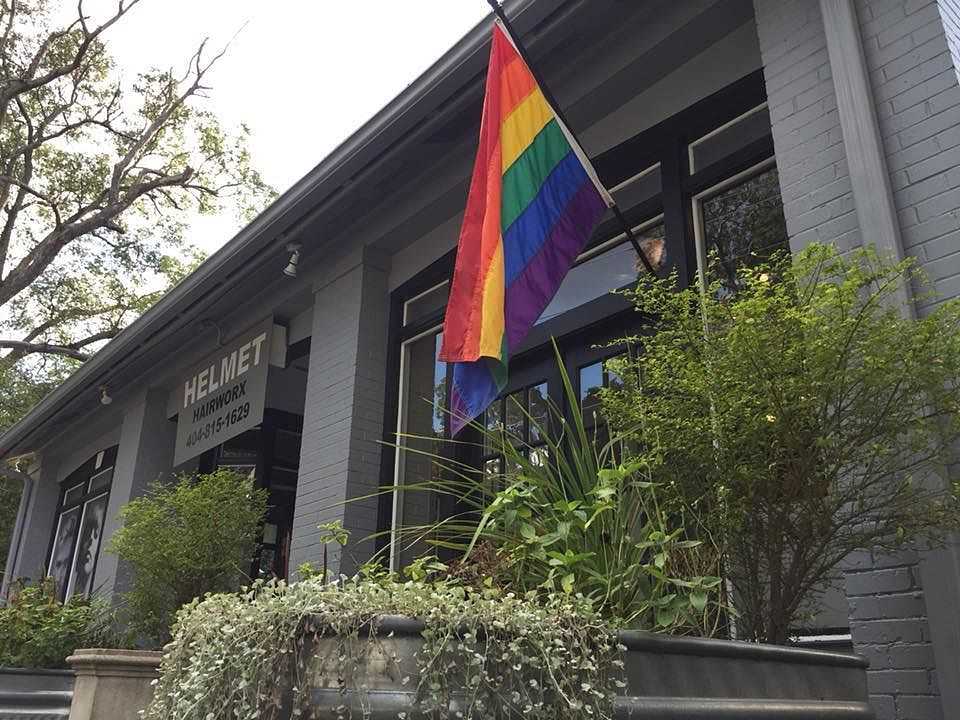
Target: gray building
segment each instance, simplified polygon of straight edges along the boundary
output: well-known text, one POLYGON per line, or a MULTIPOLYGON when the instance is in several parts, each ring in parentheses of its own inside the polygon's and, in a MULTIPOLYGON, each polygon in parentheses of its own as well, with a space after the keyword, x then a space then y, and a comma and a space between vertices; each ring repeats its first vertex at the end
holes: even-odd
MULTIPOLYGON (((64 594, 122 591, 129 578, 101 542, 117 528, 117 510, 156 480, 181 470, 234 466, 269 488, 272 508, 258 559, 260 571, 281 575, 320 556, 316 524, 339 517, 354 537, 339 564, 345 572, 376 550, 369 534, 444 511, 403 497, 342 505, 338 502, 431 472, 423 457, 388 446, 398 431, 441 436, 447 431, 431 405, 445 387, 445 367, 434 360, 479 122, 490 25, 481 24, 159 303, 109 344, 0 439, 0 457, 30 454, 36 459, 7 565, 12 577, 54 574, 64 594)), ((919 258, 943 298, 960 295, 960 3, 950 0, 515 0, 506 7, 604 179, 640 233, 665 238, 668 264, 687 282, 696 282, 704 252, 717 245, 731 254, 826 241, 846 249, 869 241, 892 253, 919 258), (764 219, 768 232, 738 234, 762 246, 734 245, 723 228, 730 207, 764 219)), ((943 550, 852 557, 808 627, 796 629, 800 643, 851 647, 871 659, 870 687, 878 718, 951 718, 960 716, 960 565, 953 545, 943 550)), ((597 343, 619 335, 635 321, 620 299, 607 293, 635 279, 633 251, 608 219, 513 362, 508 396, 535 412, 559 389, 548 338, 557 337, 564 361, 585 402, 606 377, 597 343)), ((489 417, 510 422, 510 405, 499 402, 489 417)), ((405 549, 388 547, 395 565, 405 562, 405 549)))

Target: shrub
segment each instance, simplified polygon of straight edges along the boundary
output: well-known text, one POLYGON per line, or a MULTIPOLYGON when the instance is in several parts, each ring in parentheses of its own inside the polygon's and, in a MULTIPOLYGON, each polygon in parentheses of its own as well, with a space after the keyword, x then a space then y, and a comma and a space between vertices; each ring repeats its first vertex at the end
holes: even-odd
POLYGON ((46 578, 33 585, 18 585, 11 591, 9 602, 0 608, 0 666, 32 668, 66 668, 66 658, 78 648, 89 647, 115 646, 120 639, 112 630, 112 610, 104 601, 75 598, 63 603, 57 599, 55 583, 52 578, 46 578))
POLYGON ((211 474, 179 477, 172 485, 155 484, 144 497, 133 500, 121 509, 122 528, 112 538, 109 549, 134 568, 133 587, 125 596, 131 619, 129 625, 146 638, 162 644, 170 637, 170 628, 179 607, 207 593, 235 591, 248 575, 259 527, 266 513, 267 492, 262 489, 255 489, 248 478, 226 469, 211 474))
POLYGON ((762 266, 741 269, 733 292, 728 282, 676 291, 674 278, 642 284, 630 295, 638 310, 653 318, 655 332, 622 340, 633 350, 628 358, 611 363, 623 384, 605 392, 603 407, 613 426, 634 436, 635 445, 662 448, 651 467, 651 479, 676 491, 680 504, 697 509, 723 547, 726 574, 734 586, 739 637, 784 644, 808 603, 849 553, 861 549, 894 549, 917 539, 937 538, 941 529, 957 525, 957 505, 944 469, 960 433, 960 303, 942 303, 913 321, 897 303, 900 286, 923 284, 912 260, 893 265, 868 248, 842 256, 833 248, 813 244, 794 259, 782 257, 762 266))
MULTIPOLYGON (((269 719, 287 717, 350 717, 348 691, 370 708, 363 687, 353 682, 367 655, 378 641, 378 626, 383 615, 401 615, 424 620, 424 644, 416 659, 420 674, 415 707, 408 717, 517 717, 577 720, 609 718, 620 671, 615 633, 579 600, 563 594, 531 599, 487 589, 476 590, 448 581, 399 581, 391 576, 364 579, 359 577, 326 585, 319 576, 290 585, 272 581, 240 594, 211 596, 183 610, 161 664, 161 676, 143 720, 205 720, 209 718, 269 719), (309 712, 311 681, 316 673, 343 693, 343 705, 319 716, 309 712), (335 636, 335 652, 309 653, 312 641, 335 636), (450 704, 456 692, 463 692, 463 705, 450 704)), ((383 671, 406 685, 410 680, 397 674, 397 657, 389 657, 383 671)))

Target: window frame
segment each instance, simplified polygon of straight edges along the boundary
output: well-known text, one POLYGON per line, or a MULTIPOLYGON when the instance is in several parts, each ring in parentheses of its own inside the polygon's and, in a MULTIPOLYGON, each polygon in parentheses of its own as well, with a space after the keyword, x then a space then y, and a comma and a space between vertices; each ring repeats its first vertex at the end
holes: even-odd
MULTIPOLYGON (((116 467, 118 445, 114 445, 95 453, 59 483, 59 494, 46 555, 44 577, 50 577, 62 518, 64 514, 75 509, 79 510, 78 522, 70 542, 70 562, 63 587, 55 590, 60 601, 67 601, 77 559, 76 555, 83 528, 84 510, 88 502, 104 497, 108 509, 116 467), (104 487, 91 489, 91 483, 94 478, 108 471, 111 473, 110 482, 104 487), (76 498, 67 502, 67 494, 81 486, 85 487, 84 492, 76 498)), ((101 530, 91 571, 91 580, 95 578, 107 519, 105 515, 104 526, 101 530)), ((91 592, 86 590, 82 593, 75 593, 69 597, 77 596, 88 597, 91 592)))
MULTIPOLYGON (((659 168, 661 183, 660 194, 621 211, 632 228, 662 219, 667 258, 658 274, 663 278, 676 270, 679 288, 688 287, 698 276, 691 198, 728 178, 763 162, 775 161, 771 133, 690 174, 689 145, 763 108, 767 100, 762 70, 757 70, 592 159, 599 176, 608 188, 617 188, 659 168)), ((544 374, 542 363, 554 364, 550 338, 555 339, 579 395, 579 366, 590 362, 592 356, 614 356, 623 351, 612 348, 592 349, 591 345, 631 332, 642 331, 647 320, 635 313, 626 298, 608 295, 590 301, 534 327, 523 344, 511 357, 511 380, 503 394, 514 392, 523 381, 515 372, 529 379, 529 365, 537 369, 533 374, 544 374)), ((388 329, 387 370, 383 422, 383 442, 395 445, 400 408, 401 356, 403 343, 443 324, 443 309, 404 325, 407 303, 452 279, 456 247, 392 291, 388 329)), ((619 221, 610 218, 599 225, 576 263, 587 262, 622 232, 619 221)), ((379 496, 377 552, 383 552, 392 537, 394 493, 379 496)), ((381 453, 381 486, 396 485, 396 452, 381 453)), ((567 412, 562 396, 555 394, 560 382, 547 365, 547 381, 551 399, 567 412)), ((469 458, 479 462, 478 452, 469 458)))
POLYGON ((709 187, 692 196, 691 201, 692 220, 694 240, 694 251, 697 269, 697 280, 701 289, 706 288, 706 280, 705 271, 707 258, 706 235, 703 213, 703 207, 704 203, 728 190, 746 182, 776 167, 776 161, 774 157, 769 157, 748 168, 744 169, 709 187))

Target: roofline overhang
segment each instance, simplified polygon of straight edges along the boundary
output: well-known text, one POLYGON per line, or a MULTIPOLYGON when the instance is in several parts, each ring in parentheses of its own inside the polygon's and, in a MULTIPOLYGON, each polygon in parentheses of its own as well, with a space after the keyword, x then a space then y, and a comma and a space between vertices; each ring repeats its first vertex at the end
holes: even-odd
MULTIPOLYGON (((147 352, 159 341, 158 334, 181 320, 184 327, 191 321, 181 318, 193 304, 192 296, 220 285, 219 275, 231 262, 247 253, 273 245, 280 247, 301 228, 318 204, 315 197, 328 198, 343 187, 342 175, 350 177, 377 164, 378 158, 412 131, 420 118, 451 97, 450 91, 437 92, 438 88, 454 85, 454 94, 466 93, 477 78, 477 63, 483 63, 489 42, 490 13, 395 98, 330 153, 311 171, 296 183, 154 305, 96 353, 64 382, 41 400, 29 413, 0 436, 0 460, 17 451, 28 452, 38 449, 24 447, 31 436, 82 393, 97 385, 116 364, 147 352)), ((521 35, 549 18, 551 28, 587 0, 506 0, 504 5, 521 35)))

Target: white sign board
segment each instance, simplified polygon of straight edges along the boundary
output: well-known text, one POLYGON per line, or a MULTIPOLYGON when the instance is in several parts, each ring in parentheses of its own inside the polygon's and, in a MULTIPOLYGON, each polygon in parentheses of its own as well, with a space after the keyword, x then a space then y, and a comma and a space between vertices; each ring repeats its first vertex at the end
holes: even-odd
POLYGON ((269 318, 243 333, 195 366, 178 385, 178 414, 174 466, 178 465, 260 424, 263 418, 273 325, 273 319, 269 318))

